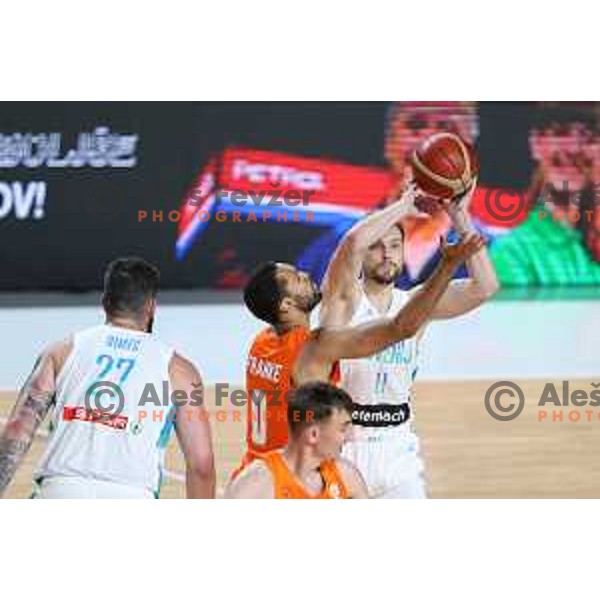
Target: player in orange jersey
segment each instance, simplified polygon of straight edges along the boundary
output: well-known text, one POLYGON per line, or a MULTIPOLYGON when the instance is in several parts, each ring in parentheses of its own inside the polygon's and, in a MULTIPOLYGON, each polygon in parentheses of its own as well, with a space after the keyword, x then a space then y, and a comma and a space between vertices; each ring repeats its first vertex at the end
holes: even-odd
POLYGON ((327 270, 321 292, 308 274, 299 271, 292 265, 271 262, 261 266, 254 274, 244 290, 244 301, 250 312, 270 326, 257 335, 250 348, 246 369, 246 386, 249 400, 247 414, 247 452, 242 463, 242 467, 263 453, 282 448, 287 443, 286 399, 291 389, 309 381, 337 381, 337 361, 344 358, 357 358, 372 355, 401 340, 413 337, 427 321, 447 287, 456 268, 483 247, 484 241, 476 234, 466 235, 457 245, 444 247, 438 268, 397 314, 353 327, 347 327, 353 299, 349 294, 353 291, 368 249, 395 223, 418 210, 414 207, 415 189, 411 186, 399 201, 369 216, 352 228, 341 241, 327 270), (318 328, 311 332, 309 322, 311 312, 323 297, 318 328))
POLYGON ((326 383, 315 382, 301 386, 292 394, 287 407, 287 418, 290 435, 288 444, 283 450, 268 452, 248 466, 230 483, 225 493, 225 498, 274 499, 326 499, 367 498, 367 488, 358 470, 350 463, 340 458, 342 446, 350 436, 352 425, 351 415, 353 404, 349 395, 341 389, 326 383))

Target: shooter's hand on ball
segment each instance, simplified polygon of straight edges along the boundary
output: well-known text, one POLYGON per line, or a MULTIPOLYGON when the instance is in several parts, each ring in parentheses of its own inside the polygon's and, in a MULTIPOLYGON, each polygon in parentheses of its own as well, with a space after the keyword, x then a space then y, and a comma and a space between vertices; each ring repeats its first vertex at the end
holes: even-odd
POLYGON ((405 183, 405 188, 397 203, 404 206, 404 213, 402 216, 417 215, 420 209, 417 206, 417 202, 421 193, 414 180, 410 179, 405 183))
POLYGON ((444 201, 444 207, 453 221, 460 212, 466 214, 471 203, 477 186, 477 178, 475 177, 469 189, 462 195, 451 200, 444 201))

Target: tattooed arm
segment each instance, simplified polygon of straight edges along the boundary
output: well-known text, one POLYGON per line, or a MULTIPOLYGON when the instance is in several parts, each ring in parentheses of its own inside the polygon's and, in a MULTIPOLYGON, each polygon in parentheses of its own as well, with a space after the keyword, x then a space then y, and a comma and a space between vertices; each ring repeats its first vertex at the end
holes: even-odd
POLYGON ((30 375, 18 395, 17 400, 4 430, 0 435, 0 498, 2 497, 24 457, 31 445, 35 432, 47 414, 55 393, 55 383, 61 348, 56 347, 46 351, 38 358, 30 375))

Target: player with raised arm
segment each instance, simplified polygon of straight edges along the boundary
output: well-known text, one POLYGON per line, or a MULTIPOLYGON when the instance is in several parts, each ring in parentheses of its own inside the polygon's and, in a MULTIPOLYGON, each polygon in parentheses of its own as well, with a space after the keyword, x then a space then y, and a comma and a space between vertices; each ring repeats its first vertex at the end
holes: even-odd
MULTIPOLYGON (((355 435, 345 446, 343 455, 356 464, 367 481, 371 497, 390 498, 422 498, 426 496, 422 462, 419 455, 419 442, 414 430, 413 383, 417 374, 419 341, 425 328, 423 323, 415 335, 371 356, 341 362, 341 385, 349 392, 356 404, 353 415, 355 435)), ((392 226, 387 228, 376 243, 360 252, 350 252, 343 241, 337 252, 350 254, 352 267, 329 274, 333 290, 329 305, 330 310, 350 320, 353 328, 369 323, 375 318, 390 318, 414 300, 421 290, 403 291, 394 286, 403 266, 404 236, 401 227, 392 226), (344 289, 342 294, 335 292, 344 289)), ((451 281, 429 316, 429 320, 453 318, 468 313, 489 299, 498 290, 498 282, 486 248, 483 244, 467 260, 468 278, 451 281)), ((476 235, 467 210, 476 182, 462 199, 440 203, 448 212, 455 230, 464 241, 476 235)))
POLYGON ((285 398, 291 389, 309 381, 339 381, 338 361, 343 358, 354 358, 372 355, 401 340, 413 337, 428 320, 458 266, 482 247, 483 239, 475 234, 467 236, 457 245, 445 247, 438 269, 412 298, 396 313, 356 326, 345 326, 352 314, 353 291, 351 283, 357 280, 360 267, 360 258, 392 224, 417 211, 413 203, 415 190, 410 186, 400 200, 357 224, 347 233, 333 258, 323 285, 323 304, 319 329, 311 331, 309 323, 310 315, 321 299, 321 292, 308 275, 287 264, 269 263, 260 267, 244 289, 244 299, 247 307, 255 316, 269 325, 254 338, 249 352, 246 370, 246 387, 249 399, 247 417, 247 452, 242 462, 242 467, 263 453, 282 448, 288 440, 285 398))
POLYGON ((171 433, 175 429, 185 459, 187 496, 191 498, 213 498, 215 493, 215 471, 209 424, 198 417, 202 396, 202 380, 196 367, 151 333, 160 275, 155 267, 140 258, 121 258, 110 264, 105 274, 103 304, 106 315, 106 323, 78 332, 68 339, 52 345, 42 352, 18 397, 8 422, 0 437, 0 496, 5 492, 30 446, 39 426, 47 415, 51 414, 51 433, 35 474, 36 498, 158 498, 162 476, 164 452, 171 433), (163 419, 140 419, 140 399, 149 385, 160 391, 164 381, 170 381, 172 388, 184 391, 188 399, 200 396, 200 400, 162 407, 163 419), (115 399, 107 409, 101 395, 108 395, 115 399))

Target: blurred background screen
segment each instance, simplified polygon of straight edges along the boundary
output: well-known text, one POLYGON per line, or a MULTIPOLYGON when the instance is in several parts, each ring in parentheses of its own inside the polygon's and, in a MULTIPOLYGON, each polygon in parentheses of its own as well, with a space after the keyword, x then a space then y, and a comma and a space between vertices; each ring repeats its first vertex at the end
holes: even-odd
MULTIPOLYGON (((84 290, 100 288, 102 270, 114 256, 138 253, 161 266, 163 288, 239 289, 260 260, 292 261, 319 280, 341 235, 365 214, 398 198, 408 174, 407 157, 420 140, 437 131, 455 131, 476 147, 481 166, 478 187, 469 209, 478 228, 484 232, 503 288, 556 288, 567 290, 600 284, 600 216, 596 194, 600 156, 597 121, 600 109, 599 103, 428 102, 90 103, 4 103, 0 123, 0 253, 3 265, 0 290, 84 290)), ((446 216, 416 218, 405 224, 407 233, 406 264, 398 284, 407 288, 424 279, 436 265, 440 235, 453 235, 446 216)))

